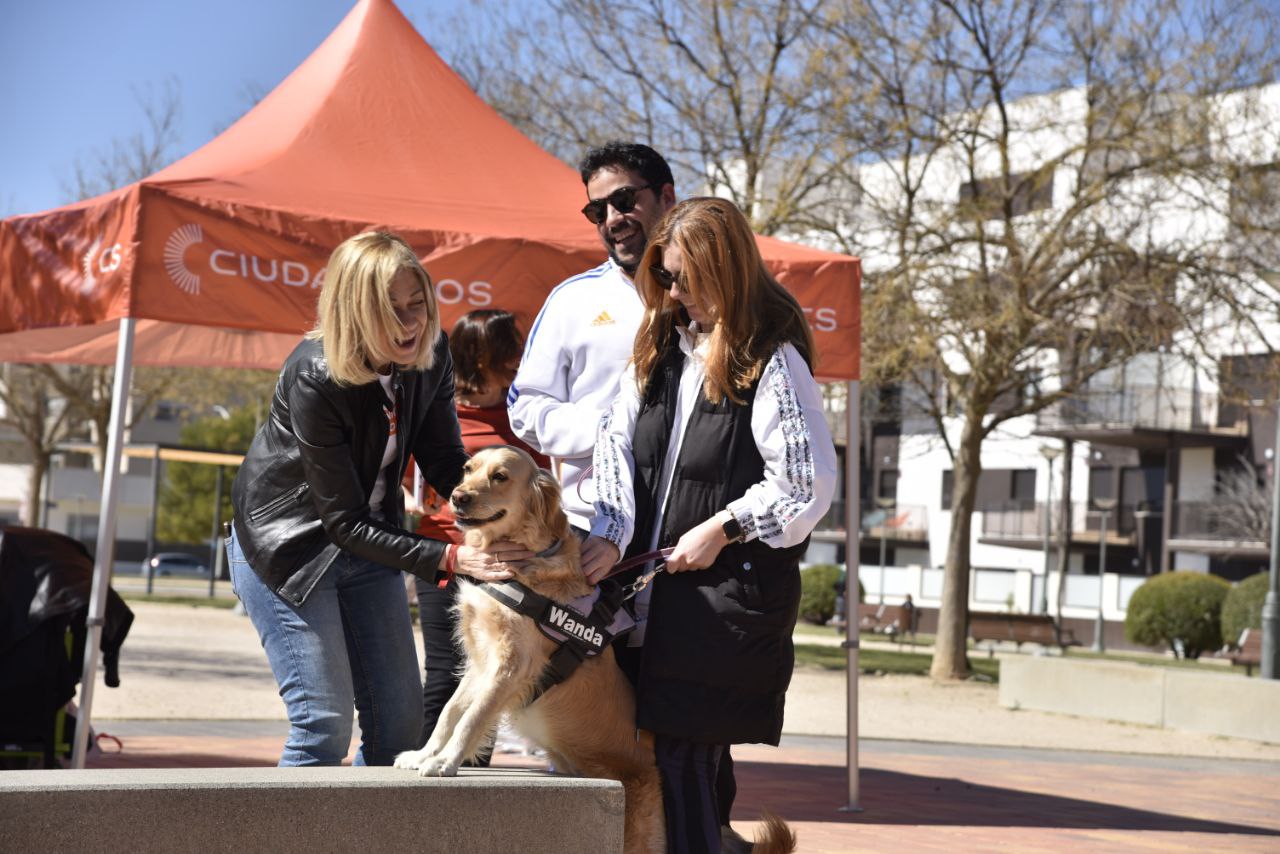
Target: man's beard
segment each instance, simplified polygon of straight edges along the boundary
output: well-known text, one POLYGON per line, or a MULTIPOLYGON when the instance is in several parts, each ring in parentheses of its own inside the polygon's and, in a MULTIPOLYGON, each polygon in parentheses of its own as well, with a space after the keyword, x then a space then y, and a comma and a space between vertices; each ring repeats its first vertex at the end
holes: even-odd
POLYGON ((624 262, 619 256, 616 250, 616 244, 609 244, 607 250, 610 257, 620 268, 630 276, 633 277, 638 268, 640 259, 643 257, 644 252, 647 247, 647 237, 641 245, 634 262, 629 264, 624 262))

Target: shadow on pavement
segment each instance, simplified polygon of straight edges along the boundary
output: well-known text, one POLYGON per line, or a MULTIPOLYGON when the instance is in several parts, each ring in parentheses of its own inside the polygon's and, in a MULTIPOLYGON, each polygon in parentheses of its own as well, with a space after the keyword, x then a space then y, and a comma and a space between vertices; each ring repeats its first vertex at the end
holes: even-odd
MULTIPOLYGON (((961 779, 920 775, 880 769, 863 769, 860 780, 862 814, 839 813, 847 787, 844 766, 735 761, 738 795, 733 808, 733 820, 755 821, 766 808, 789 821, 800 821, 927 826, 1007 827, 1184 832, 1280 836, 1280 829, 1189 817, 1172 812, 1139 809, 1108 803, 972 783, 961 779)), ((1154 776, 1150 787, 1154 798, 1171 801, 1160 794, 1161 782, 1154 776)))

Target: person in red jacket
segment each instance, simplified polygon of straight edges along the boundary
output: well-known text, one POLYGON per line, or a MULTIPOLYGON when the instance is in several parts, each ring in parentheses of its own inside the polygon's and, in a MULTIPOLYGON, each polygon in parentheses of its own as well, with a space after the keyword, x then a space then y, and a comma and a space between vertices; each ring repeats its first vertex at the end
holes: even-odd
MULTIPOLYGON (((520 441, 510 427, 504 399, 519 364, 523 343, 513 315, 502 309, 485 309, 470 312, 458 320, 449 336, 449 348, 454 364, 455 402, 463 446, 469 456, 484 447, 507 444, 529 451, 540 467, 549 467, 549 460, 520 441)), ((442 710, 457 688, 463 652, 455 644, 456 615, 453 609, 458 589, 456 579, 443 588, 419 580, 416 587, 425 653, 423 691, 424 717, 419 746, 426 743, 442 710)), ((461 543, 462 537, 445 497, 437 496, 424 484, 422 506, 427 512, 421 517, 416 533, 437 540, 461 543)), ((415 469, 411 467, 406 489, 413 493, 415 469)), ((487 765, 487 755, 480 762, 487 765)))

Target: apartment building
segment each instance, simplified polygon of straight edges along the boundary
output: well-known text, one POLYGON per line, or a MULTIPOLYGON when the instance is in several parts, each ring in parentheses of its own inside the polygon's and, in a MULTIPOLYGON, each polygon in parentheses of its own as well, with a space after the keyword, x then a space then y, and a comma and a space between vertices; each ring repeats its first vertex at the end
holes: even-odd
MULTIPOLYGON (((1113 208, 1101 205, 1096 227, 1130 228, 1141 218, 1144 241, 1172 241, 1190 233, 1249 258, 1254 267, 1240 270, 1238 286, 1263 297, 1244 324, 1213 315, 1193 330, 1166 328, 1153 318, 1134 315, 1135 330, 1149 337, 1149 348, 1094 375, 1076 392, 1037 412, 1006 420, 984 440, 971 539, 971 608, 1039 611, 1057 599, 1058 570, 1065 570, 1063 616, 1091 619, 1100 607, 1111 621, 1121 619, 1131 592, 1151 574, 1176 570, 1206 571, 1234 581, 1267 568, 1267 504, 1275 475, 1277 389, 1280 364, 1272 354, 1280 339, 1280 247, 1273 234, 1280 210, 1280 83, 1225 94, 1206 106, 1170 98, 1170 109, 1205 110, 1227 117, 1187 150, 1223 164, 1220 182, 1182 187, 1177 174, 1131 176, 1127 181, 1161 187, 1150 210, 1133 216, 1133 196, 1118 192, 1113 208), (1269 221, 1271 230, 1242 227, 1241 222, 1269 221), (1062 492, 1068 454, 1071 468, 1069 495, 1062 492), (1065 540, 1067 561, 1058 567, 1059 541, 1065 540)), ((918 605, 937 603, 952 521, 953 462, 949 450, 959 439, 961 417, 941 383, 932 388, 896 386, 863 389, 861 449, 862 580, 872 600, 883 590, 892 602, 910 592, 918 605)), ((1014 132, 1003 152, 1019 185, 1011 199, 1018 229, 1036 230, 1075 204, 1080 171, 1098 167, 1081 141, 1090 105, 1084 88, 1014 100, 1006 116, 1014 132)), ((961 152, 934 152, 917 175, 918 210, 942 211, 980 199, 1003 172, 995 151, 976 146, 961 152)), ((858 235, 867 283, 898 261, 889 228, 879 232, 882 213, 904 170, 903 164, 877 162, 858 168, 858 203, 847 219, 858 235)), ((1044 351, 1033 361, 1026 380, 1052 392, 1060 353, 1044 351)), ((837 543, 842 507, 816 539, 811 559, 844 559, 837 543)), ((836 393, 831 404, 831 422, 842 441, 843 399, 836 393)), ((1016 391, 995 405, 1018 411, 1016 391)), ((995 116, 973 122, 980 131, 995 116)))

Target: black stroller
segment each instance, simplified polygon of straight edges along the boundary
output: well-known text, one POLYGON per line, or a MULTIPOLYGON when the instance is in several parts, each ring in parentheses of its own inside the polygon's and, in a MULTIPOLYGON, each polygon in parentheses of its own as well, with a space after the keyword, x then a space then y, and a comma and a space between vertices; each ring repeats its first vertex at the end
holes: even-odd
MULTIPOLYGON (((82 672, 87 631, 86 627, 94 562, 82 544, 62 534, 37 528, 0 527, 0 750, 0 768, 59 767, 58 759, 69 755, 75 719, 64 710, 75 693, 82 672)), ((109 589, 101 642, 106 685, 117 688, 119 652, 135 616, 116 592, 109 589)))

